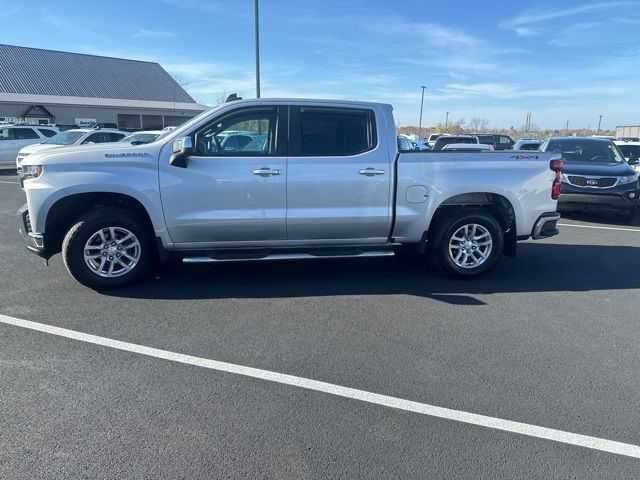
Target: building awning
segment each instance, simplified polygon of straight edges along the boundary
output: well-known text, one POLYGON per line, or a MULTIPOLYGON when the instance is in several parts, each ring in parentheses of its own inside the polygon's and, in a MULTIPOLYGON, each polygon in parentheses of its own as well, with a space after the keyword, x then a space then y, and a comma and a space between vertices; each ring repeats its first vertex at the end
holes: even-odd
POLYGON ((21 118, 49 118, 53 119, 55 118, 46 108, 41 105, 37 105, 33 104, 21 115, 21 118))

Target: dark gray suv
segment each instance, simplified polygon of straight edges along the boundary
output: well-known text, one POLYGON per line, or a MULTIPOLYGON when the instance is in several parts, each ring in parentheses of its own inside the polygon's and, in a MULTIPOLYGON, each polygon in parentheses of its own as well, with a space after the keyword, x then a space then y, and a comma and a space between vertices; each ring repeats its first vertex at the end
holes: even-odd
POLYGON ((607 139, 571 137, 546 139, 540 147, 540 151, 561 154, 563 161, 561 192, 558 202, 558 210, 578 210, 582 211, 595 210, 606 210, 616 212, 624 222, 633 220, 638 202, 639 186, 637 173, 625 159, 614 143, 607 139))
POLYGON ((513 149, 515 142, 510 136, 501 134, 479 134, 475 136, 478 136, 479 143, 492 145, 495 150, 509 150, 513 149))

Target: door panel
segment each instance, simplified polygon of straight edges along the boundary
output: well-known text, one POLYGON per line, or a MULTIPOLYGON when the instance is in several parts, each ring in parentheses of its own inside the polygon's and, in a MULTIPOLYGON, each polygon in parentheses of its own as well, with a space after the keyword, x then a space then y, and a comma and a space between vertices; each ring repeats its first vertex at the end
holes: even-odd
POLYGON ((169 165, 170 145, 164 147, 160 162, 160 187, 166 223, 170 236, 175 243, 211 243, 262 242, 286 239, 286 157, 280 153, 277 133, 282 127, 278 107, 236 111, 213 122, 194 134, 195 151, 188 157, 186 169, 169 165), (233 150, 222 146, 222 141, 233 135, 252 135, 253 140, 241 147, 238 142, 233 150))
POLYGON ((287 163, 287 228, 289 240, 324 240, 331 239, 347 243, 383 243, 387 241, 390 226, 391 164, 388 151, 377 141, 375 112, 369 110, 293 108, 291 114, 291 150, 287 163))

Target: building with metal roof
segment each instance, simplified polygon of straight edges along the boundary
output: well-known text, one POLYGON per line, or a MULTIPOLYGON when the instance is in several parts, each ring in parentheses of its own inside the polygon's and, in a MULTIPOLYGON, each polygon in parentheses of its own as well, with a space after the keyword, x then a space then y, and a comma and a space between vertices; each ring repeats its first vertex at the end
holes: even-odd
POLYGON ((20 121, 37 124, 61 124, 85 126, 95 123, 115 123, 121 128, 133 128, 156 129, 179 124, 208 108, 196 102, 158 63, 24 47, 0 44, 0 121, 9 122, 20 121))

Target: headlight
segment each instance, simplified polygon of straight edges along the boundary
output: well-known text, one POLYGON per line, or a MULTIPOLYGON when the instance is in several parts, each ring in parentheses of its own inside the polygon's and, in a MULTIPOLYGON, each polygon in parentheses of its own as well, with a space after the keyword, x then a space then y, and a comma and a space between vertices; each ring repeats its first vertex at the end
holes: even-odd
POLYGON ((43 170, 43 166, 41 165, 28 165, 22 167, 22 172, 21 176, 26 179, 29 178, 37 178, 42 174, 43 170))
POLYGON ((620 177, 618 183, 620 184, 624 184, 636 182, 638 179, 638 173, 633 173, 635 174, 631 175, 620 177))

